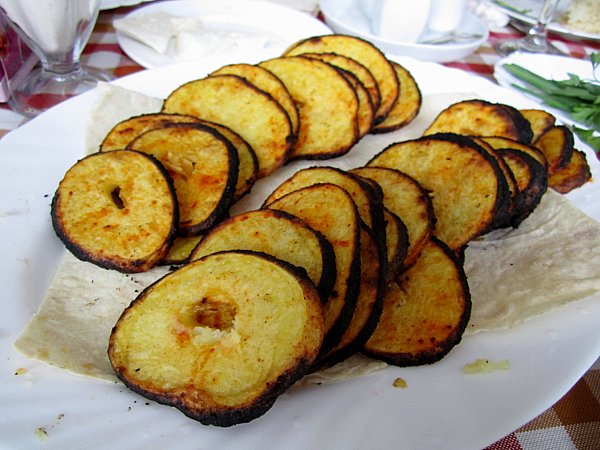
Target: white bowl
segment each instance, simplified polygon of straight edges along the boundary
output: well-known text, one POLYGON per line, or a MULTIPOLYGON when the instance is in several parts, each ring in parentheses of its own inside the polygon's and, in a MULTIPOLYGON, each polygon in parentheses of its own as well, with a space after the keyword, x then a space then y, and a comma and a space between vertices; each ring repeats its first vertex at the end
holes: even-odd
POLYGON ((488 38, 489 32, 486 26, 474 15, 467 11, 462 20, 457 32, 479 35, 482 37, 466 42, 456 42, 444 44, 426 44, 399 42, 378 37, 371 32, 368 19, 363 13, 358 4, 357 0, 321 0, 320 9, 328 26, 336 33, 352 35, 363 38, 373 43, 381 50, 392 55, 401 56, 409 56, 423 61, 440 62, 448 62, 461 59, 477 50, 488 38))

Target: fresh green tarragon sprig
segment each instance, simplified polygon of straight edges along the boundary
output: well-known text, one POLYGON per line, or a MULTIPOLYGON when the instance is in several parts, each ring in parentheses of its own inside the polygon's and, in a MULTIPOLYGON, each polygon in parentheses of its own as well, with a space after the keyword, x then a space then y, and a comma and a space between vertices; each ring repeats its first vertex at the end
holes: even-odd
MULTIPOLYGON (((568 74, 568 79, 562 80, 552 80, 546 79, 516 64, 504 64, 503 67, 512 75, 526 84, 526 86, 512 84, 515 88, 538 98, 548 106, 569 113, 573 120, 591 128, 587 129, 573 126, 573 130, 580 138, 594 149, 600 157, 600 136, 595 136, 594 131, 600 132, 600 83, 594 73, 594 80, 585 80, 574 74, 568 74)), ((594 72, 600 64, 600 53, 593 53, 590 58, 594 72)))

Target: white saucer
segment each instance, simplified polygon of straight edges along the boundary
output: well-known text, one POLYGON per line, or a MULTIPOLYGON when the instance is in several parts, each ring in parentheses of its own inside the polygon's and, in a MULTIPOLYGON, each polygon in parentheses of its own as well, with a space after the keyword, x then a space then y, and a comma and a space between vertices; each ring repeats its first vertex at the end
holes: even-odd
MULTIPOLYGON (((300 39, 317 35, 331 34, 331 30, 321 21, 310 15, 289 7, 279 5, 271 2, 247 0, 222 0, 213 3, 190 0, 178 0, 154 3, 140 8, 130 13, 127 17, 137 16, 161 12, 184 17, 198 17, 210 28, 237 33, 251 33, 268 35, 264 50, 271 50, 275 53, 282 52, 290 45, 300 39)), ((158 52, 149 46, 117 30, 117 41, 125 53, 134 61, 146 68, 153 68, 183 61, 170 53, 163 54, 158 52)), ((212 55, 202 55, 201 58, 206 57, 212 55)), ((219 56, 224 56, 222 51, 219 56)))
POLYGON ((486 41, 489 35, 487 27, 473 14, 466 12, 457 32, 480 35, 481 37, 472 41, 432 45, 428 44, 408 43, 390 40, 381 38, 371 33, 368 19, 362 12, 356 0, 321 0, 320 7, 326 22, 335 32, 357 36, 365 39, 375 44, 383 51, 392 55, 403 56, 410 56, 423 61, 440 62, 446 62, 458 60, 472 53, 486 41))

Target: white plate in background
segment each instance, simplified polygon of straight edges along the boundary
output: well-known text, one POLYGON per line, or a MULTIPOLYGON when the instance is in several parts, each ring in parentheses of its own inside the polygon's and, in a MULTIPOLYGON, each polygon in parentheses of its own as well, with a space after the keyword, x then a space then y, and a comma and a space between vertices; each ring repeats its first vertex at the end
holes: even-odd
POLYGON ((430 44, 408 43, 385 39, 371 33, 369 20, 363 13, 358 4, 358 0, 321 0, 320 7, 326 22, 334 32, 353 35, 363 38, 373 43, 387 54, 398 56, 409 56, 420 60, 434 62, 449 62, 463 58, 478 49, 488 38, 489 32, 485 25, 474 15, 466 11, 457 32, 478 35, 482 37, 468 41, 434 45, 430 44))
MULTIPOLYGON (((512 90, 517 90, 512 84, 516 84, 520 86, 527 87, 525 83, 512 75, 502 67, 506 64, 516 64, 535 73, 544 78, 552 80, 564 80, 568 79, 570 73, 574 74, 583 79, 593 80, 593 69, 591 61, 587 60, 547 54, 536 54, 521 52, 516 52, 497 62, 494 67, 494 77, 500 85, 512 90)), ((588 125, 576 122, 567 112, 544 105, 543 108, 550 112, 566 124, 575 124, 584 128, 589 128, 588 125)), ((535 101, 539 102, 541 101, 531 94, 521 93, 535 101)), ((600 79, 600 68, 596 73, 600 79)))
MULTIPOLYGON (((493 5, 498 8, 516 21, 515 25, 520 29, 525 31, 531 26, 535 24, 541 9, 542 2, 534 0, 503 0, 499 2, 492 0, 493 5)), ((568 38, 581 39, 587 39, 596 41, 600 41, 600 35, 570 28, 560 22, 560 18, 566 11, 569 2, 562 0, 558 5, 553 19, 548 25, 548 30, 568 38)))
MULTIPOLYGON (((130 13, 127 17, 138 17, 161 12, 184 17, 197 17, 210 28, 237 33, 252 33, 256 35, 263 34, 270 37, 264 49, 280 53, 291 44, 300 39, 317 35, 330 34, 331 30, 321 21, 309 14, 270 2, 247 0, 221 0, 215 2, 188 0, 178 0, 161 2, 142 7, 130 13)), ((134 61, 146 68, 153 68, 180 62, 173 54, 163 54, 117 30, 117 40, 124 52, 134 61)))
MULTIPOLYGON (((0 236, 0 284, 1 288, 0 319, 0 447, 10 449, 158 449, 175 447, 179 450, 206 448, 231 449, 366 449, 410 449, 478 450, 498 440, 546 410, 562 397, 600 356, 600 295, 571 305, 530 320, 511 330, 466 336, 443 360, 431 365, 407 368, 390 367, 367 376, 333 384, 291 390, 282 395, 264 416, 248 424, 225 428, 204 426, 188 418, 175 409, 149 401, 120 385, 81 377, 24 357, 11 346, 40 303, 65 250, 51 228, 50 201, 61 177, 83 153, 88 118, 95 99, 93 91, 59 105, 0 139, 0 236), (465 375, 462 367, 477 358, 509 359, 511 369, 478 375, 465 375), (409 383, 406 389, 393 388, 392 383, 399 376, 409 383), (42 442, 35 432, 39 428, 45 428, 48 437, 42 442), (14 375, 19 368, 27 369, 24 374, 14 375)), ((491 101, 502 101, 517 107, 532 107, 532 103, 517 93, 461 71, 408 58, 396 59, 415 76, 427 104, 430 94, 472 94, 491 101)), ((222 57, 139 72, 114 83, 150 95, 163 97, 183 82, 206 75, 222 65, 237 62, 257 62, 269 56, 261 53, 242 61, 222 57)), ((322 162, 295 161, 260 183, 276 186, 297 168, 318 164, 348 168, 363 164, 376 152, 405 133, 419 133, 424 123, 419 117, 404 130, 382 135, 365 136, 346 156, 322 162)), ((590 183, 569 195, 573 202, 598 221, 600 217, 600 186, 590 183)), ((599 161, 589 158, 594 178, 600 177, 599 161)))

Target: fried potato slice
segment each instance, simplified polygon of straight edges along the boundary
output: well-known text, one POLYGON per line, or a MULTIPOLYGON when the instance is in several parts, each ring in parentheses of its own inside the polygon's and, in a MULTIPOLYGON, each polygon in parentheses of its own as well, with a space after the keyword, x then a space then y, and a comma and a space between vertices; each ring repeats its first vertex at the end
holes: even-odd
POLYGON ((529 121, 532 132, 532 139, 531 141, 534 145, 540 136, 554 126, 556 122, 556 118, 551 114, 544 110, 536 109, 521 109, 520 111, 524 118, 529 121))
POLYGON ((524 144, 513 139, 495 136, 485 136, 478 138, 489 144, 495 149, 512 148, 526 153, 537 161, 547 170, 548 162, 545 156, 539 148, 529 144, 524 144))
POLYGON ((392 282, 399 275, 405 263, 409 246, 409 238, 408 231, 406 226, 400 217, 386 208, 384 208, 384 217, 386 224, 386 237, 387 261, 386 282, 392 282))
POLYGON ((570 160, 567 166, 558 170, 550 176, 548 181, 550 187, 561 194, 565 194, 573 190, 582 186, 591 180, 591 171, 586 158, 585 153, 577 149, 574 149, 570 160))
POLYGON ((288 56, 309 53, 333 53, 349 57, 364 65, 371 73, 377 82, 381 98, 380 104, 376 111, 375 124, 379 123, 384 120, 395 103, 400 91, 399 83, 392 64, 376 46, 361 38, 347 35, 333 34, 307 38, 291 45, 283 54, 288 56))
POLYGON ((356 94, 358 102, 358 112, 357 116, 358 130, 358 137, 359 139, 368 134, 372 127, 375 115, 375 110, 368 92, 364 85, 360 81, 353 73, 344 69, 338 69, 342 75, 346 78, 353 88, 356 94))
POLYGON ((322 233, 333 246, 335 257, 336 279, 332 293, 324 303, 325 336, 320 355, 324 355, 337 345, 348 326, 355 308, 359 291, 360 275, 360 218, 357 207, 349 194, 341 187, 328 183, 310 185, 291 192, 273 201, 266 206, 270 209, 282 210, 298 217, 314 229, 322 233))
POLYGON ((164 265, 180 265, 189 262, 190 255, 200 241, 202 236, 181 237, 179 236, 175 238, 175 239, 168 253, 159 264, 164 265))
POLYGON ((385 255, 381 252, 375 235, 366 225, 362 224, 360 242, 361 248, 360 255, 361 261, 360 284, 360 290, 351 320, 339 343, 330 351, 317 360, 315 369, 324 369, 342 361, 361 350, 377 325, 381 314, 386 283, 386 264, 385 255))
POLYGON ((421 138, 390 145, 369 161, 367 166, 384 167, 400 170, 415 179, 430 195, 436 220, 434 234, 453 250, 457 250, 474 238, 490 230, 493 225, 502 221, 498 216, 498 211, 505 211, 505 205, 509 200, 509 193, 506 181, 495 159, 469 137, 449 133, 426 136, 421 138))
POLYGON ((275 74, 286 86, 298 108, 300 119, 300 127, 297 139, 290 156, 291 159, 326 159, 339 156, 348 152, 358 139, 358 100, 355 90, 339 71, 329 64, 318 60, 299 56, 294 57, 280 57, 261 62, 260 65, 275 74))
POLYGON ((190 259, 195 260, 212 253, 227 250, 252 250, 268 254, 304 269, 317 287, 324 302, 331 293, 336 276, 335 271, 335 257, 332 245, 325 238, 322 234, 309 227, 306 223, 291 214, 281 211, 267 209, 241 213, 225 220, 206 234, 191 254, 190 259))
POLYGON ((173 179, 180 211, 179 236, 192 236, 197 235, 210 228, 227 214, 232 203, 237 181, 239 164, 236 150, 230 142, 213 128, 199 124, 171 124, 164 127, 152 129, 140 135, 129 144, 127 148, 154 155, 164 165, 173 179))
POLYGON ((282 393, 307 372, 318 353, 323 337, 323 320, 322 309, 316 288, 306 274, 289 264, 266 255, 253 252, 221 252, 204 257, 170 273, 143 291, 120 316, 110 336, 108 356, 116 374, 130 389, 154 401, 175 407, 191 418, 208 425, 227 427, 253 420, 267 412, 282 393))
POLYGON ((383 206, 377 192, 370 188, 369 184, 360 178, 342 169, 326 166, 315 166, 300 170, 279 185, 267 198, 264 202, 266 206, 287 194, 307 186, 324 183, 330 183, 341 187, 349 194, 356 205, 361 219, 380 237, 384 236, 383 206))
POLYGON ((226 126, 241 136, 252 147, 258 159, 259 169, 259 178, 266 177, 284 164, 288 159, 294 139, 291 123, 288 115, 278 102, 266 93, 239 76, 233 75, 214 75, 183 84, 170 93, 163 104, 163 112, 191 115, 226 126))
POLYGON ((361 63, 350 57, 334 53, 304 53, 303 56, 319 59, 335 66, 339 68, 353 73, 367 90, 375 112, 381 103, 381 96, 377 81, 371 72, 361 63))
POLYGON ((178 123, 198 123, 201 121, 196 117, 179 114, 155 113, 149 113, 128 118, 116 124, 107 134, 104 138, 100 146, 99 151, 107 151, 121 149, 126 149, 128 144, 134 139, 146 131, 156 128, 160 128, 167 124, 178 123))
POLYGON ((132 117, 119 123, 108 133, 100 147, 100 151, 107 151, 117 149, 125 149, 131 141, 146 131, 175 123, 198 123, 213 127, 233 144, 238 154, 239 165, 238 176, 234 201, 238 200, 250 191, 258 176, 258 160, 253 150, 243 138, 229 128, 219 124, 192 116, 162 113, 149 113, 143 115, 132 117))
POLYGON ((113 269, 123 272, 143 272, 156 265, 167 253, 174 239, 178 220, 178 206, 172 181, 163 167, 155 158, 142 153, 126 150, 117 150, 113 152, 92 154, 80 160, 68 170, 58 186, 51 205, 52 222, 55 232, 69 250, 78 258, 108 269, 113 269))
POLYGON ((551 176, 561 169, 567 166, 573 154, 574 144, 574 139, 573 134, 570 129, 563 125, 556 125, 551 128, 540 136, 535 145, 545 156, 548 163, 548 174, 551 176))
POLYGON ((422 95, 419 87, 415 79, 409 71, 400 64, 394 61, 391 61, 399 81, 400 85, 400 93, 397 100, 384 120, 373 127, 371 133, 384 133, 393 131, 401 128, 412 122, 416 117, 420 111, 422 104, 422 95))
POLYGON ((427 244, 416 263, 398 279, 397 284, 389 285, 385 295, 383 309, 379 323, 364 347, 364 352, 368 355, 398 366, 410 366, 428 364, 438 361, 459 343, 470 317, 471 301, 466 276, 463 269, 452 252, 439 240, 433 238, 427 244))
POLYGON ((531 143, 531 129, 528 122, 523 118, 519 120, 515 110, 505 105, 478 99, 472 99, 454 103, 438 114, 429 127, 425 130, 424 135, 429 135, 442 132, 447 132, 472 136, 493 136, 506 137, 520 142, 531 143), (528 124, 524 130, 524 123, 528 124))
POLYGON ((405 225, 408 235, 408 247, 403 265, 403 269, 411 266, 418 258, 423 248, 434 232, 435 218, 433 204, 428 194, 420 184, 413 178, 397 169, 373 166, 352 169, 351 173, 375 181, 381 188, 383 192, 383 203, 386 209, 397 215, 405 225))
POLYGON ((282 107, 289 116, 292 128, 293 135, 297 136, 299 128, 299 114, 296 106, 288 90, 278 77, 263 67, 258 65, 242 63, 231 64, 221 67, 209 75, 231 74, 239 76, 245 79, 258 88, 272 96, 282 107))
POLYGON ((519 193, 519 200, 510 220, 510 224, 516 228, 524 219, 530 215, 539 204, 543 195, 547 191, 548 183, 548 176, 544 167, 535 159, 529 154, 514 148, 496 149, 496 151, 505 161, 514 175, 519 193))

